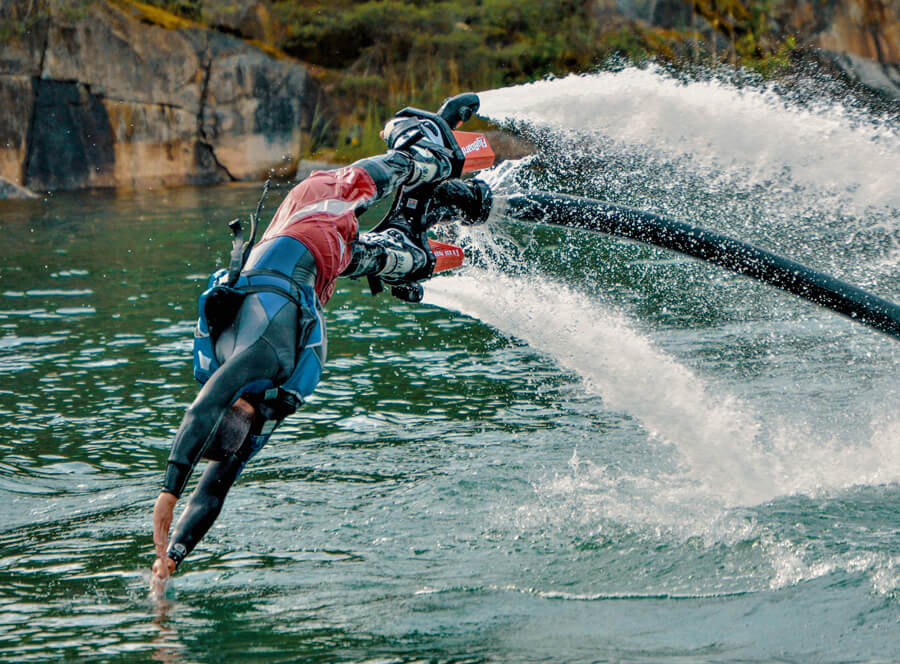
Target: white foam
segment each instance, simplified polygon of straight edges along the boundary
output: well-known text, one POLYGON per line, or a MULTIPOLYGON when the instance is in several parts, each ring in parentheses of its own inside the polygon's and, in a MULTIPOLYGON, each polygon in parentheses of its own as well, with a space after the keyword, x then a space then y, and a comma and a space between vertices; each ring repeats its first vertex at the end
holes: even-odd
MULTIPOLYGON (((900 417, 892 413, 875 422, 871 439, 829 441, 824 432, 787 426, 772 430, 758 425, 759 416, 747 405, 715 388, 653 344, 621 315, 584 295, 540 276, 516 277, 470 268, 466 273, 434 279, 426 290, 426 302, 467 314, 507 334, 519 338, 584 379, 585 389, 602 397, 605 406, 638 419, 659 446, 674 445, 684 463, 673 472, 648 471, 629 475, 611 471, 574 451, 568 466, 537 481, 533 499, 499 509, 497 519, 519 532, 535 532, 544 529, 573 528, 584 537, 604 537, 609 523, 658 538, 663 535, 683 542, 698 536, 706 547, 758 541, 758 553, 771 567, 767 587, 778 589, 841 571, 868 574, 874 591, 885 596, 898 588, 896 558, 874 553, 822 554, 773 534, 770 526, 759 521, 755 510, 741 509, 782 496, 798 494, 818 495, 851 487, 900 481, 900 417)), ((651 458, 646 461, 649 468, 660 462, 651 458)))
MULTIPOLYGON (((466 314, 523 341, 582 378, 586 390, 601 397, 605 406, 637 420, 660 450, 659 459, 647 459, 648 470, 625 474, 579 454, 574 440, 570 464, 538 479, 534 497, 497 516, 519 530, 574 527, 581 535, 600 535, 611 523, 641 533, 668 533, 680 540, 699 536, 707 546, 756 541, 755 549, 771 567, 768 587, 779 588, 840 571, 868 573, 877 593, 893 593, 898 586, 895 557, 867 553, 827 554, 793 543, 759 520, 760 508, 744 509, 784 496, 833 494, 858 485, 881 485, 900 481, 900 417, 883 406, 900 398, 900 385, 885 378, 871 407, 871 425, 854 430, 828 430, 799 412, 790 421, 733 396, 656 346, 648 334, 603 302, 535 273, 524 277, 471 268, 467 273, 435 279, 426 290, 428 302, 466 314), (680 462, 676 468, 659 469, 674 447, 680 462)), ((655 207, 690 210, 696 204, 726 205, 726 216, 748 220, 745 229, 778 239, 799 235, 823 238, 822 246, 871 275, 892 275, 899 265, 900 139, 896 131, 837 105, 814 109, 794 107, 770 91, 737 88, 718 81, 680 83, 655 70, 628 70, 570 77, 481 93, 481 113, 494 120, 539 127, 575 158, 592 153, 601 157, 597 173, 579 173, 580 179, 631 196, 644 177, 658 184, 644 200, 655 207), (884 252, 846 252, 847 247, 873 242, 884 252), (869 264, 855 265, 862 255, 869 264)), ((504 164, 482 175, 496 192, 506 193, 530 182, 529 160, 504 164)), ((470 239, 488 257, 487 264, 515 265, 487 235, 476 234, 470 239)), ((542 166, 562 169, 552 175, 565 179, 567 164, 551 153, 542 166)), ((865 398, 854 407, 866 409, 865 398)))
POLYGON ((552 357, 563 367, 579 374, 610 408, 638 417, 650 434, 664 443, 676 444, 697 477, 726 496, 726 500, 740 502, 760 500, 771 495, 772 489, 755 471, 753 465, 742 465, 732 456, 733 446, 752 448, 757 427, 733 400, 710 394, 699 379, 628 326, 624 317, 609 312, 580 294, 550 280, 533 278, 527 280, 475 270, 463 275, 433 281, 427 291, 427 301, 468 314, 508 334, 512 334, 552 357), (734 483, 735 474, 746 477, 744 482, 734 483))
POLYGON ((772 575, 769 581, 769 587, 774 590, 794 585, 841 571, 852 574, 867 573, 870 577, 873 591, 882 595, 892 594, 900 585, 900 576, 897 572, 898 557, 882 552, 867 551, 828 555, 824 557, 817 553, 808 551, 806 546, 795 544, 788 540, 775 540, 770 537, 763 537, 762 548, 767 559, 772 567, 772 575))

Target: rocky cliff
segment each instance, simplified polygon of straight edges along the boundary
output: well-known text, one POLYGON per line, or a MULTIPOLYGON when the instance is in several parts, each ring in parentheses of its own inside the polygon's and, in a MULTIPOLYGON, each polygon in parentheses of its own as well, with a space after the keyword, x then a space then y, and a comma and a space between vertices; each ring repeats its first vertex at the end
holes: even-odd
POLYGON ((597 19, 613 24, 623 16, 636 22, 675 31, 696 30, 703 40, 716 42, 714 50, 727 51, 730 38, 755 39, 762 46, 770 48, 791 38, 797 46, 804 66, 801 74, 807 73, 806 64, 821 65, 826 73, 844 74, 851 82, 859 83, 891 99, 900 100, 900 0, 775 0, 763 3, 745 0, 592 0, 597 19))
MULTIPOLYGON (((194 23, 134 0, 0 0, 0 196, 20 194, 19 185, 37 190, 171 185, 256 178, 274 168, 289 172, 308 145, 306 135, 325 114, 316 110, 325 102, 320 86, 302 63, 277 56, 272 44, 291 47, 292 21, 308 31, 308 12, 329 11, 343 21, 345 7, 322 2, 296 3, 262 0, 149 1, 171 9, 190 5, 194 23)), ((793 36, 800 47, 813 50, 812 69, 835 73, 875 91, 896 108, 900 99, 900 0, 781 0, 755 4, 743 0, 592 0, 583 18, 590 23, 594 42, 613 35, 615 45, 653 25, 662 41, 708 39, 715 48, 693 47, 699 52, 733 50, 736 37, 776 37, 776 45, 793 36), (759 21, 747 7, 766 12, 759 21)), ((372 57, 385 39, 398 48, 406 41, 387 31, 376 11, 369 37, 377 43, 340 77, 340 72, 330 72, 332 98, 339 106, 384 111, 364 93, 372 57)), ((485 2, 447 2, 478 25, 485 2)), ((326 31, 321 38, 323 52, 341 51, 342 41, 326 31)), ((469 23, 453 22, 453 39, 473 33, 469 23)), ((481 79, 476 72, 455 71, 463 87, 481 79)), ((407 83, 417 78, 398 65, 399 77, 407 83)), ((416 62, 402 48, 397 63, 416 62)), ((434 2, 428 11, 440 13, 442 5, 434 2)), ((440 34, 431 45, 440 53, 440 34)), ((795 65, 799 78, 810 73, 795 65)))
POLYGON ((799 45, 819 49, 818 58, 839 68, 851 79, 896 100, 900 98, 900 0, 782 0, 775 6, 774 19, 782 33, 797 35, 799 45))
POLYGON ((271 168, 291 168, 302 148, 304 131, 309 131, 320 95, 319 87, 301 63, 276 59, 239 39, 194 25, 171 30, 148 23, 127 5, 96 1, 85 6, 82 12, 60 11, 51 4, 14 0, 0 4, 0 21, 13 27, 0 51, 0 178, 35 190, 172 185, 259 177, 271 168))
POLYGON ((776 17, 782 28, 804 37, 807 43, 837 53, 863 57, 881 64, 900 65, 900 4, 895 0, 782 0, 778 6, 776 17))

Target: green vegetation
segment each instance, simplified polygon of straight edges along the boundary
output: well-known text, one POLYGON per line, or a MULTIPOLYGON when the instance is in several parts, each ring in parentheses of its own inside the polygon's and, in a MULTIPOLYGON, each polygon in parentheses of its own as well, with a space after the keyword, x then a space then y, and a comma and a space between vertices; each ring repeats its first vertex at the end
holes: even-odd
MULTIPOLYGON (((340 110, 361 120, 376 111, 378 115, 408 102, 432 108, 447 96, 465 89, 481 89, 539 78, 552 73, 592 70, 618 47, 597 39, 599 33, 588 2, 568 0, 538 0, 530 3, 519 0, 449 0, 430 2, 403 0, 371 0, 367 2, 337 0, 327 3, 275 2, 273 15, 283 28, 281 48, 292 55, 327 69, 326 81, 344 105, 340 110)), ((634 45, 636 51, 646 46, 638 37, 634 45)))
POLYGON ((684 0, 690 25, 655 26, 639 20, 628 20, 614 11, 600 12, 602 3, 573 0, 435 0, 332 0, 328 2, 275 0, 272 15, 278 25, 279 47, 297 58, 318 65, 342 120, 334 145, 345 158, 364 152, 381 122, 373 121, 406 104, 434 107, 446 96, 468 89, 483 89, 537 79, 547 75, 590 71, 612 61, 640 63, 652 60, 677 66, 686 63, 707 65, 725 62, 770 74, 785 66, 794 42, 775 39, 770 24, 773 0, 684 0), (715 47, 721 41, 728 42, 727 48, 715 47))
POLYGON ((198 21, 202 19, 202 0, 147 0, 147 4, 153 5, 164 9, 169 12, 188 19, 198 21))
MULTIPOLYGON (((211 12, 239 14, 250 11, 265 14, 271 43, 252 42, 276 56, 290 55, 310 64, 327 91, 333 107, 318 114, 308 148, 326 158, 351 159, 381 147, 377 135, 383 119, 399 107, 409 104, 432 108, 448 96, 464 90, 479 90, 573 72, 585 72, 617 62, 643 63, 652 60, 674 68, 728 65, 750 69, 769 77, 788 65, 795 41, 779 36, 771 20, 779 0, 683 0, 668 3, 666 13, 647 21, 625 18, 613 0, 324 0, 215 1, 193 0, 110 0, 139 12, 144 19, 171 29, 204 22, 211 12)), ((39 0, 33 4, 54 9, 86 7, 92 0, 39 0)), ((27 21, 18 19, 2 30, 22 30, 27 21)))
POLYGON ((37 25, 53 16, 59 16, 71 22, 85 17, 90 6, 95 0, 36 0, 28 3, 0 3, 0 44, 21 38, 34 29, 37 25))
MULTIPOLYGON (((749 3, 738 0, 687 0, 690 4, 695 15, 703 18, 713 32, 725 38, 729 44, 723 55, 730 63, 754 70, 763 75, 771 75, 788 66, 790 53, 797 47, 793 35, 779 40, 772 19, 775 10, 776 0, 753 0, 749 3)), ((714 33, 711 37, 711 44, 716 45, 714 33)))

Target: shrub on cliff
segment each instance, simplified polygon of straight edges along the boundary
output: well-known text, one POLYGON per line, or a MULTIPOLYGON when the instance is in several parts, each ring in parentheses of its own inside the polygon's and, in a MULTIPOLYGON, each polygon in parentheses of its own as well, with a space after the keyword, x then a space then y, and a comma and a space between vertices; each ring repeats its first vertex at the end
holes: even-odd
POLYGON ((612 0, 536 0, 530 3, 519 0, 343 0, 315 1, 273 0, 271 13, 281 37, 278 46, 291 55, 324 68, 324 79, 343 121, 343 138, 337 141, 338 149, 352 150, 372 117, 382 117, 400 105, 411 103, 432 108, 448 95, 464 89, 482 89, 535 79, 545 75, 592 70, 614 57, 637 63, 651 58, 671 62, 732 62, 764 70, 786 61, 773 59, 773 54, 784 54, 781 43, 771 38, 768 22, 773 0, 671 0, 667 19, 653 25, 654 16, 624 15, 612 0))
POLYGON ((444 97, 464 89, 482 89, 538 78, 549 73, 590 70, 612 52, 609 43, 597 40, 598 24, 590 3, 573 0, 541 0, 526 3, 519 0, 442 0, 421 3, 411 0, 340 0, 299 3, 285 0, 273 2, 273 18, 279 23, 280 47, 291 55, 327 69, 323 76, 343 120, 343 132, 337 144, 340 151, 353 153, 359 134, 367 135, 372 117, 382 118, 402 104, 435 107, 444 97))
POLYGON ((69 22, 75 21, 86 16, 88 8, 96 0, 34 0, 30 2, 0 2, 0 43, 4 44, 9 41, 22 37, 32 30, 38 22, 46 20, 51 16, 58 16, 69 22))

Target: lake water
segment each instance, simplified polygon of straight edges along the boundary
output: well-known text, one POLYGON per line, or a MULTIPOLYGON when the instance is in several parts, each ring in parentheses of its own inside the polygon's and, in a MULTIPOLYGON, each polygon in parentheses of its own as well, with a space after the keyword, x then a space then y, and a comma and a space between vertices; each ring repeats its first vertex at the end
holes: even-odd
MULTIPOLYGON (((366 293, 364 282, 343 282, 328 307, 329 363, 319 389, 246 469, 213 529, 179 571, 165 600, 148 598, 152 511, 174 430, 197 389, 189 370, 196 297, 230 248, 226 221, 253 208, 259 187, 243 184, 200 189, 54 195, 40 201, 0 201, 0 420, 0 659, 13 662, 101 661, 122 662, 896 662, 900 656, 900 343, 763 285, 660 250, 584 233, 498 221, 485 229, 450 231, 469 251, 469 268, 429 281, 425 304, 412 305, 366 293)), ((900 140, 891 126, 835 108, 798 109, 765 94, 714 83, 677 84, 654 72, 627 71, 486 93, 483 112, 528 133, 541 148, 538 158, 491 175, 498 190, 542 186, 606 198, 683 218, 796 258, 895 301, 900 299, 900 140)), ((270 212, 284 188, 270 194, 270 212)))

